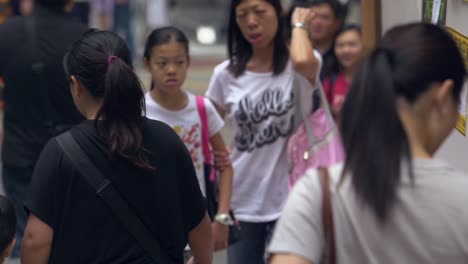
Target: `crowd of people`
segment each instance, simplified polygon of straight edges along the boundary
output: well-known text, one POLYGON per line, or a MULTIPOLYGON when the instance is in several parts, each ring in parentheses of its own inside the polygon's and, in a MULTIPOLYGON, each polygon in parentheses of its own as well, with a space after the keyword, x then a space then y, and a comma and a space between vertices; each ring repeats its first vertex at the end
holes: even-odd
MULTIPOLYGON (((141 15, 145 16, 146 26, 145 32, 150 29, 168 25, 169 21, 168 11, 171 6, 175 6, 177 2, 174 0, 142 0, 138 1, 120 0, 75 0, 73 6, 69 10, 74 18, 86 25, 93 26, 102 30, 111 30, 120 34, 126 40, 134 57, 136 53, 135 44, 136 46, 135 33, 135 15, 141 15), (140 5, 146 11, 142 14, 136 11, 140 5)), ((27 16, 32 14, 34 9, 34 0, 0 0, 0 25, 9 17, 14 16, 27 16)))
POLYGON ((212 263, 212 252, 227 249, 229 264, 257 263, 292 264, 337 263, 464 263, 468 257, 468 209, 465 204, 468 175, 432 157, 455 126, 458 102, 466 71, 461 55, 450 35, 438 26, 424 23, 405 24, 389 30, 374 50, 365 55, 361 28, 357 25, 345 25, 346 6, 337 0, 297 0, 287 13, 279 0, 231 0, 227 23, 227 59, 215 67, 204 97, 187 92, 184 84, 190 64, 189 41, 184 32, 171 25, 150 30, 144 49, 143 64, 152 77, 151 86, 144 90, 133 68, 132 47, 110 27, 109 8, 125 17, 127 1, 94 1, 104 30, 91 29, 70 15, 72 11, 87 13, 87 1, 59 0, 36 0, 32 15, 10 19, 0 27, 0 75, 5 81, 4 141, 2 151, 3 181, 8 198, 0 197, 0 242, 2 257, 20 257, 22 263, 212 263), (287 153, 288 141, 300 124, 297 112, 315 113, 320 110, 333 117, 327 127, 338 128, 345 155, 344 162, 325 168, 310 167, 291 190, 287 187, 291 166, 287 153), (232 125, 234 140, 227 145, 220 133, 226 120, 232 125))

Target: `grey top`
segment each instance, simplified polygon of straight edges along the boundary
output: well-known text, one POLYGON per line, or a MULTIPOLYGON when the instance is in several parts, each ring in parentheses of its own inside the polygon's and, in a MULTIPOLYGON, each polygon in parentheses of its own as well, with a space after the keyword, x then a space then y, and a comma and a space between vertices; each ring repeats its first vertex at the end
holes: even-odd
MULTIPOLYGON (((384 225, 378 222, 373 212, 359 201, 347 177, 337 190, 336 186, 342 171, 342 165, 335 166, 330 169, 336 245, 338 263, 397 263, 401 264, 430 263, 468 263, 468 175, 452 168, 444 162, 433 160, 414 160, 414 185, 410 180, 407 172, 402 174, 402 181, 398 191, 398 201, 384 225)), ((324 245, 321 215, 322 195, 316 171, 311 170, 298 182, 290 195, 284 211, 278 223, 269 251, 271 253, 286 253, 301 256, 315 264, 320 263, 324 245)))

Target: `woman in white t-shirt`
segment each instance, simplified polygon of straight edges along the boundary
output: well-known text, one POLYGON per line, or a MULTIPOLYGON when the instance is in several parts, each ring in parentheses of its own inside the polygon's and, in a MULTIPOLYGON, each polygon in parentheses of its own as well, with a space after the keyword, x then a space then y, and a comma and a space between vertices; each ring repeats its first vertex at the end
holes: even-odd
MULTIPOLYGON (((163 27, 153 31, 149 36, 145 45, 144 62, 152 77, 151 91, 145 95, 146 109, 146 117, 161 121, 172 127, 181 138, 192 157, 202 193, 206 198, 202 134, 202 121, 197 107, 196 96, 182 89, 186 76, 189 64, 189 41, 182 31, 174 27, 163 27)), ((213 225, 213 235, 214 249, 219 250, 227 247, 228 239, 228 229, 232 181, 233 170, 231 165, 220 168, 218 206, 213 225)), ((224 127, 224 122, 220 117, 212 103, 208 99, 204 100, 208 128, 209 144, 214 151, 227 152, 225 144, 219 131, 224 127)))
MULTIPOLYGON (((453 129, 457 119, 457 108, 466 72, 461 54, 452 38, 443 28, 430 24, 416 23, 396 27, 387 32, 380 44, 371 54, 355 77, 343 108, 341 126, 343 141, 347 157, 345 164, 330 168, 332 208, 334 222, 337 263, 361 264, 366 263, 468 263, 468 175, 454 169, 447 164, 432 157, 453 129)), ((271 264, 320 264, 326 249, 322 222, 322 192, 316 171, 309 171, 292 192, 278 225, 269 251, 273 254, 271 264)))
POLYGON ((222 116, 226 116, 233 125, 234 140, 231 158, 234 169, 233 193, 231 205, 241 223, 242 232, 241 240, 228 249, 229 263, 263 263, 266 244, 270 237, 276 221, 280 215, 288 193, 288 185, 287 180, 289 169, 286 153, 287 141, 294 129, 294 114, 293 81, 296 77, 306 108, 311 109, 312 87, 320 67, 320 55, 314 51, 307 32, 307 27, 314 15, 310 9, 297 9, 292 20, 294 26, 290 50, 284 37, 284 25, 280 0, 237 0, 231 2, 228 32, 228 45, 229 59, 216 67, 206 94, 215 104, 222 116))

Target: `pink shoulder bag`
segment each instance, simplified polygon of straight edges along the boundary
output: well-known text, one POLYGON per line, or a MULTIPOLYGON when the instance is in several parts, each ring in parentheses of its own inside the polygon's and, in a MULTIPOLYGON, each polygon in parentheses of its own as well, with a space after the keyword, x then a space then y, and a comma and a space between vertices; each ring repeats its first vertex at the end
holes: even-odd
POLYGON ((297 76, 294 76, 293 86, 295 99, 295 120, 299 121, 299 125, 296 131, 289 139, 287 148, 290 167, 288 183, 290 188, 310 169, 316 169, 320 167, 328 167, 344 160, 344 151, 339 133, 331 113, 329 105, 320 82, 317 82, 321 100, 321 107, 313 113, 308 115, 310 109, 305 109, 301 102, 301 88, 298 83, 297 76))

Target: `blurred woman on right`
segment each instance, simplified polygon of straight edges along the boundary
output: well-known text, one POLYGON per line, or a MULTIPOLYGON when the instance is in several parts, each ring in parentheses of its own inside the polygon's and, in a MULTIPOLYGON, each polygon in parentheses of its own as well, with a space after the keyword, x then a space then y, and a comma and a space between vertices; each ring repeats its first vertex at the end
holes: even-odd
MULTIPOLYGON (((416 23, 395 27, 389 31, 358 72, 343 107, 341 129, 347 158, 344 164, 329 169, 332 207, 335 233, 337 263, 466 263, 468 256, 468 175, 454 169, 447 164, 433 157, 436 151, 453 130, 457 117, 457 107, 466 72, 461 55, 450 35, 440 27, 429 24, 416 23)), ((326 248, 322 223, 322 193, 317 171, 310 171, 296 186, 279 221, 270 249, 273 264, 285 263, 292 264, 321 263, 326 248)))
POLYGON ((357 25, 352 24, 346 26, 338 32, 335 39, 334 50, 336 55, 340 70, 338 74, 332 73, 324 80, 323 85, 325 93, 335 120, 339 123, 341 111, 343 105, 356 71, 362 60, 364 53, 364 46, 363 44, 361 27, 357 25))

